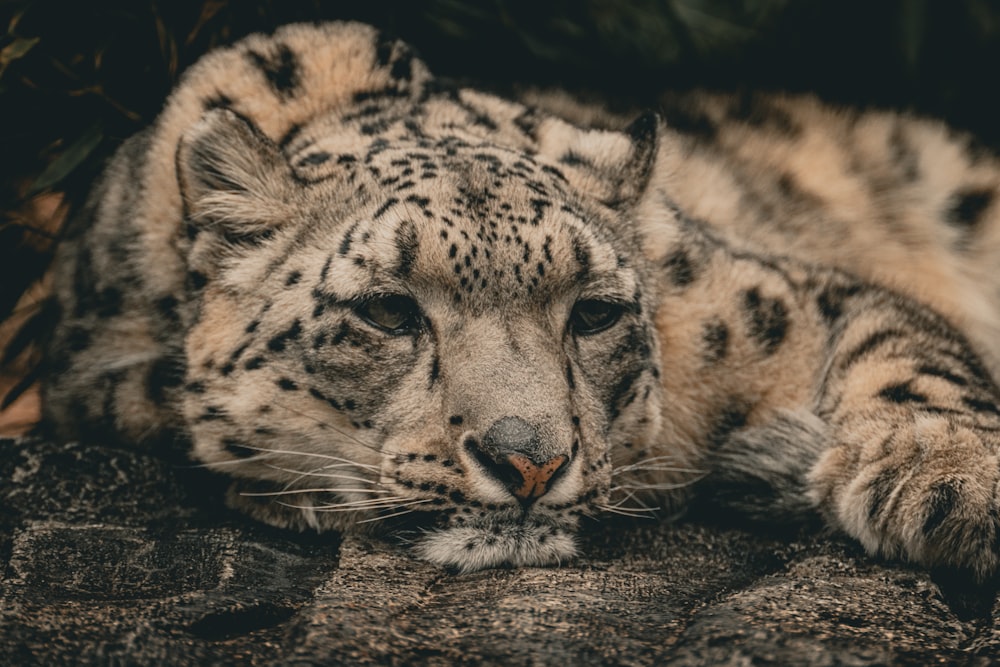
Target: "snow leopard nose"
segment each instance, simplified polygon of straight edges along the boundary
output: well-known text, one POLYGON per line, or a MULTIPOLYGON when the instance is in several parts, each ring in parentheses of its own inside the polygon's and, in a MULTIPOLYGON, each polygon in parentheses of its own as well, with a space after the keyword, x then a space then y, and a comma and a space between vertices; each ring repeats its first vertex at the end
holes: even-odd
POLYGON ((547 492, 550 486, 566 466, 568 459, 566 455, 550 456, 547 452, 538 429, 519 417, 508 416, 494 422, 483 436, 480 442, 470 439, 465 443, 467 447, 489 474, 503 483, 525 505, 532 503, 547 492))

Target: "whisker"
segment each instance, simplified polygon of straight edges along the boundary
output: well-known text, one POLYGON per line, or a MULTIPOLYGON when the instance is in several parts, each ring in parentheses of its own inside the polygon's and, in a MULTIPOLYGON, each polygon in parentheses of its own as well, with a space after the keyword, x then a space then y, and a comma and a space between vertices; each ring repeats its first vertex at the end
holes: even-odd
POLYGON ((619 490, 657 490, 661 491, 681 489, 688 487, 697 482, 699 480, 693 480, 684 482, 674 483, 648 484, 624 484, 611 487, 608 491, 613 492, 619 490))
POLYGON ((374 522, 381 521, 415 512, 417 510, 411 509, 408 509, 389 514, 356 521, 356 524, 370 523, 374 522))
POLYGON ((329 473, 324 473, 301 471, 268 464, 267 467, 274 470, 299 475, 299 479, 306 477, 320 477, 330 479, 339 479, 353 481, 380 486, 383 486, 379 481, 348 475, 340 475, 329 473))
POLYGON ((612 477, 625 473, 632 472, 642 472, 646 471, 665 472, 673 472, 705 475, 707 471, 698 469, 661 465, 653 465, 645 466, 633 465, 613 470, 611 474, 612 477))
POLYGON ((267 455, 256 455, 242 459, 238 459, 223 461, 210 462, 198 464, 192 464, 189 468, 193 469, 218 467, 222 466, 246 464, 266 460, 270 457, 267 455))
POLYGON ((354 509, 358 510, 387 509, 392 509, 417 504, 432 502, 434 499, 424 498, 415 499, 399 496, 392 496, 394 497, 373 498, 335 504, 311 506, 311 509, 326 511, 335 511, 340 510, 345 511, 354 509))
POLYGON ((624 498, 623 498, 612 506, 619 509, 654 512, 660 510, 660 507, 651 508, 636 496, 634 491, 628 489, 624 498), (630 500, 636 502, 643 509, 641 510, 637 508, 628 508, 622 506, 630 500))
MULTIPOLYGON (((407 509, 405 510, 385 515, 371 518, 357 521, 358 524, 364 523, 368 523, 387 519, 411 513, 417 510, 412 509, 407 509)), ((409 503, 409 505, 424 504, 422 503, 431 502, 432 499, 424 499, 413 503, 409 503)), ((400 505, 400 507, 407 506, 405 505, 400 505)))
POLYGON ((364 489, 342 488, 307 488, 305 489, 290 489, 281 491, 265 492, 240 492, 241 496, 257 497, 276 496, 290 495, 303 493, 342 493, 346 492, 376 494, 374 493, 389 493, 389 491, 380 489, 364 489))
POLYGON ((363 441, 356 436, 330 423, 315 416, 293 408, 279 401, 275 401, 274 404, 288 411, 311 420, 328 428, 339 435, 341 435, 359 445, 366 448, 379 453, 383 453, 382 449, 363 441))
POLYGON ((611 474, 613 476, 631 471, 644 470, 650 470, 702 474, 708 472, 703 470, 673 465, 668 465, 676 461, 676 457, 669 455, 652 457, 626 465, 614 468, 611 474))
POLYGON ((314 509, 319 509, 326 510, 342 508, 364 508, 368 509, 373 506, 394 504, 407 499, 401 496, 390 496, 388 497, 371 498, 347 502, 313 506, 314 509))
POLYGON ((651 510, 644 510, 633 508, 623 508, 600 505, 595 506, 607 512, 631 518, 655 518, 651 510))
POLYGON ((295 509, 321 511, 328 512, 342 512, 368 510, 386 508, 391 509, 398 506, 398 501, 405 499, 396 497, 367 499, 366 500, 339 504, 321 505, 300 505, 278 501, 275 502, 282 506, 295 509))
POLYGON ((332 455, 310 452, 293 450, 273 449, 241 444, 240 447, 268 454, 273 454, 303 456, 327 460, 374 470, 379 470, 379 466, 375 465, 357 462, 345 458, 332 455))

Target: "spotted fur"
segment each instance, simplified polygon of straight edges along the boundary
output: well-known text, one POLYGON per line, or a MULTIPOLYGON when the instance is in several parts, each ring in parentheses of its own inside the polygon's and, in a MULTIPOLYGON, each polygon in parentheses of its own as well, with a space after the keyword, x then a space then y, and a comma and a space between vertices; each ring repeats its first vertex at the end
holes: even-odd
POLYGON ((574 532, 583 516, 679 512, 695 489, 753 515, 791 521, 815 511, 875 552, 992 575, 1000 558, 1000 403, 994 379, 1000 367, 1000 239, 996 195, 1000 170, 994 157, 940 124, 887 113, 834 111, 804 97, 691 95, 664 99, 663 116, 643 115, 629 123, 549 94, 513 101, 435 81, 409 48, 359 24, 291 26, 211 53, 187 73, 153 126, 123 145, 70 229, 57 257, 56 293, 61 317, 48 346, 45 414, 56 435, 146 443, 187 442, 193 459, 233 477, 229 502, 272 524, 321 530, 385 524, 412 533, 417 556, 456 569, 556 563, 575 554, 574 532))

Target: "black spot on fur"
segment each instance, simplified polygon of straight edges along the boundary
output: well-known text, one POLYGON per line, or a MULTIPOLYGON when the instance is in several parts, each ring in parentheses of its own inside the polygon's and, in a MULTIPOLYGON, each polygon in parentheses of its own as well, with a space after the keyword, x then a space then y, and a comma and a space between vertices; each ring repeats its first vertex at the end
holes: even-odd
POLYGON ((567 151, 557 160, 562 164, 569 166, 578 166, 593 167, 592 162, 582 155, 573 151, 567 151))
POLYGON ((992 189, 970 189, 957 191, 949 200, 944 216, 945 220, 952 225, 967 229, 975 227, 980 221, 982 215, 993 201, 995 194, 992 189))
POLYGON ((429 387, 433 387, 435 383, 436 383, 440 376, 440 360, 436 353, 435 354, 432 361, 431 368, 429 374, 429 387))
POLYGON ((464 421, 462 416, 458 415, 454 415, 449 418, 450 424, 455 425, 461 425, 464 421))
POLYGON ((248 458, 254 456, 260 452, 235 439, 226 438, 222 440, 222 444, 225 451, 239 458, 248 458))
POLYGON ((568 182, 565 176, 562 171, 557 168, 553 167, 549 165, 543 165, 541 168, 542 172, 550 174, 554 176, 558 179, 564 182, 568 182))
POLYGON ((918 373, 932 376, 943 379, 955 385, 964 387, 969 383, 965 378, 945 369, 938 367, 925 364, 918 368, 918 373))
POLYGON ((855 364, 884 343, 891 340, 904 337, 904 332, 894 329, 888 329, 875 332, 869 336, 844 356, 840 364, 840 368, 846 370, 855 364))
POLYGON ((165 399, 166 391, 182 384, 186 370, 184 362, 176 357, 161 357, 151 364, 146 386, 148 398, 155 403, 162 403, 165 399))
POLYGON ((231 98, 224 94, 220 93, 208 98, 203 103, 203 109, 207 111, 220 108, 230 108, 233 106, 233 102, 231 98))
POLYGON ((328 404, 336 410, 341 411, 343 408, 339 401, 327 396, 315 388, 310 387, 307 392, 315 398, 328 404))
POLYGON ((686 250, 682 248, 678 248, 667 257, 663 264, 673 285, 679 287, 684 287, 690 284, 695 280, 694 269, 689 255, 686 250))
POLYGON ((263 364, 265 360, 264 357, 258 356, 254 356, 246 361, 244 364, 244 368, 247 370, 254 370, 260 368, 263 364))
POLYGON ((635 399, 637 395, 633 388, 634 384, 642 375, 646 367, 639 367, 633 369, 622 376, 612 389, 609 395, 607 402, 609 409, 609 416, 611 421, 615 420, 621 415, 622 411, 630 405, 635 399))
POLYGON ((778 178, 776 182, 777 187, 782 196, 790 200, 803 202, 808 201, 816 201, 817 199, 814 195, 806 190, 799 183, 794 175, 789 173, 783 173, 778 178))
POLYGON ((415 55, 412 50, 408 47, 401 45, 400 53, 392 66, 390 73, 392 77, 399 80, 408 81, 412 79, 412 65, 415 55))
POLYGON ((323 151, 318 151, 305 156, 298 163, 299 166, 310 166, 323 164, 329 161, 332 156, 329 152, 323 151))
POLYGON ((218 406, 206 406, 205 411, 196 419, 199 421, 210 421, 227 420, 228 418, 223 410, 218 406))
POLYGON ((760 344, 767 355, 774 354, 785 338, 789 325, 788 311, 787 307, 781 300, 762 296, 756 287, 745 292, 743 305, 746 316, 749 335, 760 344))
POLYGON ((566 376, 567 384, 570 390, 575 390, 576 387, 575 378, 571 364, 567 363, 566 366, 566 376))
POLYGON ((710 450, 718 450, 732 434, 745 426, 751 407, 744 401, 737 399, 733 399, 724 405, 715 415, 712 421, 712 425, 708 432, 706 440, 710 450))
POLYGON ((920 404, 927 403, 928 399, 926 395, 920 393, 913 390, 909 381, 906 382, 890 384, 879 391, 878 397, 896 403, 916 403, 920 404))
POLYGON ((533 108, 527 108, 514 119, 514 125, 524 134, 531 139, 537 139, 536 133, 540 119, 538 111, 533 108))
POLYGON ((287 277, 286 276, 285 286, 292 286, 300 282, 302 276, 301 272, 296 270, 289 273, 287 277))
POLYGON ((704 343, 704 348, 703 357, 707 363, 714 364, 724 359, 728 351, 730 332, 726 324, 720 320, 717 320, 704 324, 702 330, 702 339, 704 343))
POLYGON ((190 271, 187 275, 188 284, 195 290, 201 290, 207 283, 207 277, 202 273, 195 271, 190 271))
POLYGON ((870 493, 868 507, 868 516, 870 520, 875 520, 885 507, 885 506, 899 482, 899 471, 894 468, 888 468, 877 475, 869 485, 870 493))
POLYGON ((277 95, 281 98, 286 99, 292 97, 295 93, 300 81, 300 67, 296 56, 286 44, 278 44, 275 53, 264 55, 254 51, 248 51, 247 56, 251 63, 261 71, 277 95))
POLYGON ((985 400, 975 397, 967 396, 962 398, 962 403, 969 408, 976 412, 992 414, 996 416, 1000 416, 1000 409, 994 401, 990 400, 985 400))
POLYGON ((292 380, 285 377, 281 377, 277 382, 279 388, 285 391, 294 391, 298 389, 298 385, 292 380))
POLYGON ((919 158, 919 153, 906 136, 906 124, 897 119, 889 138, 889 148, 891 155, 892 163, 901 174, 904 181, 908 183, 914 182, 920 177, 919 158))
POLYGON ((109 287, 102 290, 96 295, 95 302, 95 311, 99 317, 112 317, 120 314, 122 310, 123 298, 121 291, 116 288, 109 287))
POLYGON ((710 140, 714 138, 718 130, 716 125, 708 115, 694 104, 685 96, 666 96, 661 107, 661 112, 664 116, 665 123, 668 128, 677 132, 699 138, 710 140))
POLYGON ((728 115, 731 119, 741 121, 751 126, 772 131, 785 136, 794 138, 801 133, 801 129, 789 113, 778 107, 767 97, 755 92, 739 94, 735 100, 735 104, 730 105, 728 115))
POLYGON ((530 221, 530 224, 534 226, 538 226, 545 213, 545 210, 552 205, 549 201, 538 199, 532 199, 530 204, 534 212, 533 216, 530 221))
POLYGON ((832 324, 841 317, 845 302, 862 291, 862 287, 858 284, 834 284, 821 291, 817 297, 817 305, 821 315, 828 324, 832 324))
POLYGON ((301 322, 297 318, 288 329, 278 334, 269 340, 267 345, 270 350, 276 352, 280 352, 284 350, 289 341, 298 339, 302 332, 301 322))
POLYGON ((90 331, 82 327, 72 327, 67 334, 64 345, 70 351, 78 352, 89 347, 91 340, 91 335, 90 331))
POLYGON ((922 528, 923 534, 928 537, 939 528, 954 511, 960 499, 960 494, 953 484, 945 482, 937 485, 931 492, 931 496, 928 503, 930 510, 922 528))
POLYGON ((336 346, 343 342, 347 337, 350 332, 350 328, 346 322, 341 322, 341 323, 338 329, 330 340, 330 344, 336 346))
POLYGON ((302 130, 302 126, 297 123, 293 123, 285 133, 279 140, 278 145, 283 151, 286 148, 292 143, 302 130))

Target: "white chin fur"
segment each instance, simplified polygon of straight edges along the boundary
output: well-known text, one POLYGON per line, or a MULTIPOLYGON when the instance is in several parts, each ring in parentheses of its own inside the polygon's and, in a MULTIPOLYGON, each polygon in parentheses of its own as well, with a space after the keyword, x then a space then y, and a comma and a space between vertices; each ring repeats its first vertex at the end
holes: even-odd
POLYGON ((457 527, 432 532, 421 538, 414 548, 416 555, 423 560, 464 573, 503 565, 520 566, 537 566, 558 564, 576 555, 577 549, 572 533, 548 525, 528 524, 499 525, 499 531, 483 527, 457 527))

